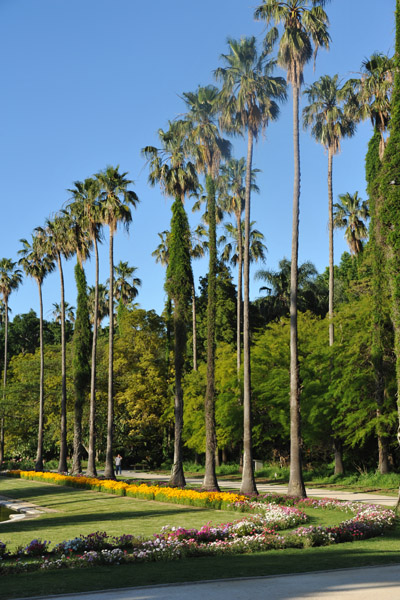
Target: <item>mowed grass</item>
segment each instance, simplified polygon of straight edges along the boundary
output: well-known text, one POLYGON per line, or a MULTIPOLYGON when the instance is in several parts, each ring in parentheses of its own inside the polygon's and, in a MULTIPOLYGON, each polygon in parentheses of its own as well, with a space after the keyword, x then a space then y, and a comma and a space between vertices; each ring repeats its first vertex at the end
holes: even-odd
MULTIPOLYGON (((270 575, 371 565, 400 563, 400 526, 383 536, 369 540, 319 548, 312 548, 300 550, 290 549, 245 555, 192 558, 178 561, 94 567, 89 569, 25 573, 1 577, 0 600, 38 595, 45 595, 208 579, 270 575)), ((0 477, 0 495, 31 502, 50 511, 35 519, 0 525, 0 540, 7 543, 12 548, 28 542, 35 537, 50 540, 54 543, 98 530, 105 531, 111 536, 127 533, 149 537, 160 530, 165 524, 197 528, 208 522, 219 524, 237 519, 244 515, 227 511, 216 511, 152 502, 35 482, 0 477)), ((334 525, 347 518, 347 514, 340 511, 306 509, 310 524, 334 525)))
POLYGON ((131 534, 138 536, 150 537, 166 525, 198 528, 207 523, 219 524, 230 521, 241 516, 229 511, 220 511, 144 500, 48 484, 29 480, 0 477, 0 494, 15 500, 29 502, 44 508, 47 512, 33 519, 27 519, 10 523, 0 524, 0 539, 12 550, 21 545, 25 545, 35 538, 52 541, 52 546, 61 541, 103 530, 109 535, 131 534))

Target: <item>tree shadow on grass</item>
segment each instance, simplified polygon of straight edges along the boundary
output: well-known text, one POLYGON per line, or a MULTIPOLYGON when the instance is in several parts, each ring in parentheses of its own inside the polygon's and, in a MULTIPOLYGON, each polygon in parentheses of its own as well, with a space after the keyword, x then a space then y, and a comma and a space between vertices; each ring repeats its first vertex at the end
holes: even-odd
POLYGON ((40 518, 21 520, 14 523, 7 523, 7 530, 3 529, 1 533, 7 533, 36 532, 40 529, 46 529, 84 525, 92 523, 101 524, 102 528, 104 523, 127 520, 136 521, 146 519, 158 518, 163 516, 167 518, 173 515, 188 513, 192 513, 190 508, 180 508, 165 510, 124 511, 112 512, 94 512, 79 514, 67 515, 63 514, 59 515, 47 515, 40 518))

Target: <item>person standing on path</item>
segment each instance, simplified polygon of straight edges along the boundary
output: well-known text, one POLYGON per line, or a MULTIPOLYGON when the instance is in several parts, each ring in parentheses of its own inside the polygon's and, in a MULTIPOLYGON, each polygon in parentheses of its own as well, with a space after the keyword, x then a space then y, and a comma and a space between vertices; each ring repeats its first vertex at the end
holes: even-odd
POLYGON ((120 454, 118 454, 115 459, 115 471, 116 475, 122 475, 122 458, 120 454))

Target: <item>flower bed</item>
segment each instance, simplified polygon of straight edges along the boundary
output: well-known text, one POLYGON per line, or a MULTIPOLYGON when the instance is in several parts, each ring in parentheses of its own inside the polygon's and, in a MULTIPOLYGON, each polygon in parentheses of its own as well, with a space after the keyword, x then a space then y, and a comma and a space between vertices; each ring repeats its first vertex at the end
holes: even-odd
POLYGON ((141 485, 129 484, 124 482, 79 476, 75 477, 53 473, 46 472, 22 471, 8 471, 6 476, 16 477, 33 480, 38 480, 53 484, 62 485, 110 493, 123 496, 127 496, 170 503, 185 504, 193 506, 216 509, 226 509, 232 506, 236 502, 245 501, 247 498, 243 495, 226 492, 202 492, 194 490, 190 490, 153 485, 139 484, 141 485))
POLYGON ((199 529, 172 528, 166 525, 160 533, 147 540, 128 535, 110 537, 103 531, 65 541, 49 550, 50 541, 34 540, 24 548, 20 548, 13 554, 7 552, 5 544, 0 541, 0 574, 42 569, 81 568, 93 565, 165 560, 175 560, 185 557, 256 552, 272 549, 297 548, 320 546, 372 537, 381 534, 396 523, 394 511, 358 502, 344 502, 328 499, 295 499, 285 496, 269 495, 250 498, 234 493, 201 492, 149 485, 132 485, 124 483, 83 477, 71 477, 49 473, 13 472, 13 476, 45 481, 149 499, 218 508, 222 507, 248 514, 238 520, 216 526, 206 525, 199 529), (304 526, 308 518, 300 509, 306 507, 341 510, 354 515, 336 527, 304 526), (284 536, 276 532, 281 529, 299 526, 284 536))

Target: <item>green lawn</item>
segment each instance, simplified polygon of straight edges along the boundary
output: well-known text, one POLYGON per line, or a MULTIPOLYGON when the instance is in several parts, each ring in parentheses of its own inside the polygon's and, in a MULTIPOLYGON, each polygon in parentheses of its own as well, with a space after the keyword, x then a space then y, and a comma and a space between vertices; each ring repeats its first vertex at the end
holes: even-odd
MULTIPOLYGON (((240 556, 195 558, 166 563, 146 563, 86 569, 70 571, 37 572, 1 577, 0 600, 27 596, 121 587, 228 577, 268 575, 378 564, 400 563, 400 526, 384 536, 364 541, 310 549, 275 551, 240 556)), ((216 524, 240 518, 241 514, 224 511, 213 511, 185 506, 171 505, 46 484, 40 482, 0 477, 0 495, 28 501, 46 508, 49 512, 38 518, 0 525, 0 540, 7 543, 11 548, 28 542, 35 537, 50 540, 54 543, 98 530, 114 535, 125 533, 148 536, 159 531, 165 524, 198 527, 209 521, 216 524)), ((309 509, 310 524, 334 525, 347 518, 345 512, 309 509)))

